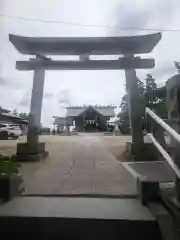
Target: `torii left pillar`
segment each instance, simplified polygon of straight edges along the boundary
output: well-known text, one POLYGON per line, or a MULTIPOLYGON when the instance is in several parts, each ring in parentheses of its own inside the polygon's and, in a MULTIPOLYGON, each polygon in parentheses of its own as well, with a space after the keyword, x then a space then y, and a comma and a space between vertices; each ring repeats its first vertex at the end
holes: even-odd
POLYGON ((28 129, 27 142, 25 143, 18 143, 17 146, 17 154, 15 158, 20 161, 38 161, 43 158, 47 156, 48 154, 45 150, 45 143, 43 142, 39 142, 39 137, 41 125, 41 116, 42 106, 43 94, 45 75, 45 70, 43 69, 36 69, 35 71, 34 69, 34 74, 32 92, 31 101, 30 112, 28 122, 28 129))

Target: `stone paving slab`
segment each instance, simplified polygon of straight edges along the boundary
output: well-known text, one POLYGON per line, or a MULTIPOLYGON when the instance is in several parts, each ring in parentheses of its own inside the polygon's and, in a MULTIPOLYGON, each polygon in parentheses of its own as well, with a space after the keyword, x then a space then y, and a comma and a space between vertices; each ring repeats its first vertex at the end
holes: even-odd
POLYGON ((25 189, 24 195, 29 194, 46 195, 74 194, 86 194, 123 195, 131 195, 136 194, 136 184, 133 177, 131 175, 103 144, 101 136, 90 136, 84 135, 80 137, 70 137, 69 141, 51 142, 47 144, 48 151, 50 152, 50 156, 45 161, 37 163, 22 163, 22 173, 24 181, 25 189))

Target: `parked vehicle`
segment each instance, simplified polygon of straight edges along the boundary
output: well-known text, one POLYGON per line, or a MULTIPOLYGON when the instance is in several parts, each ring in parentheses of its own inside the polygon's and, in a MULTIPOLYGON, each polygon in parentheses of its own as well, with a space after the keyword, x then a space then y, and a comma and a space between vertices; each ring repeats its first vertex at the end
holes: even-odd
POLYGON ((17 138, 22 135, 22 132, 19 126, 20 125, 14 124, 12 124, 0 123, 0 131, 1 135, 3 132, 5 136, 6 134, 9 138, 10 137, 14 139, 18 139, 17 138))

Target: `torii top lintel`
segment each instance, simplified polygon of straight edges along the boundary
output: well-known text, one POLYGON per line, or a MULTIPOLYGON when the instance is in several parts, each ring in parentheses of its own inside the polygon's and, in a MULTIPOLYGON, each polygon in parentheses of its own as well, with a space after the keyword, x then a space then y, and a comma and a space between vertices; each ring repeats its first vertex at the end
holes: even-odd
POLYGON ((125 54, 123 55, 130 54, 140 54, 147 53, 151 52, 156 45, 161 39, 161 33, 157 33, 155 34, 144 35, 121 37, 27 37, 14 35, 10 34, 9 39, 10 41, 20 53, 30 55, 81 55, 85 54, 94 55, 108 55, 125 54))

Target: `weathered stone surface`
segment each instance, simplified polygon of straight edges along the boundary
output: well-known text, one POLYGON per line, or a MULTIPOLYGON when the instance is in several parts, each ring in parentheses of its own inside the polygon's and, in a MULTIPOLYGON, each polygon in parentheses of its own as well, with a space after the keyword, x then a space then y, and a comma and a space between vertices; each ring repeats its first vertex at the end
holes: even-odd
POLYGON ((90 135, 84 134, 79 134, 78 136, 68 137, 70 136, 64 137, 56 136, 48 137, 52 142, 47 143, 47 149, 50 154, 46 161, 34 162, 33 164, 29 163, 22 163, 22 174, 26 188, 24 194, 51 194, 55 195, 62 194, 80 194, 97 195, 134 196, 136 195, 136 181, 113 155, 106 146, 110 142, 112 143, 118 141, 119 145, 124 144, 124 141, 119 139, 121 137, 107 137, 95 134, 90 135))
POLYGON ((32 161, 32 162, 36 161, 40 161, 42 159, 46 158, 48 156, 48 152, 45 149, 45 144, 44 142, 40 142, 36 144, 22 143, 18 143, 17 146, 17 154, 12 156, 12 160, 19 161, 24 162, 22 161, 27 162, 32 161))
POLYGON ((25 154, 13 155, 11 158, 12 160, 22 162, 34 162, 39 161, 44 159, 48 156, 48 152, 46 151, 45 151, 41 153, 31 154, 25 154))
POLYGON ((24 155, 33 154, 37 154, 45 152, 45 143, 43 142, 39 142, 38 144, 34 144, 34 145, 27 143, 18 143, 17 146, 17 155, 24 155))

